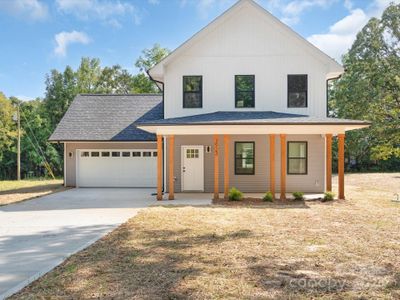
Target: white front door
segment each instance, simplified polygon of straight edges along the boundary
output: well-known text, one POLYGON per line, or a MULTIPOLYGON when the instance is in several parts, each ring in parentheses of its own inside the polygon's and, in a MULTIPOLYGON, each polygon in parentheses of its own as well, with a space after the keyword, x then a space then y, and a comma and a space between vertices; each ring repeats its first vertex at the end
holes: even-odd
POLYGON ((204 150, 203 146, 181 146, 181 153, 182 157, 181 161, 182 177, 182 191, 204 191, 204 150))

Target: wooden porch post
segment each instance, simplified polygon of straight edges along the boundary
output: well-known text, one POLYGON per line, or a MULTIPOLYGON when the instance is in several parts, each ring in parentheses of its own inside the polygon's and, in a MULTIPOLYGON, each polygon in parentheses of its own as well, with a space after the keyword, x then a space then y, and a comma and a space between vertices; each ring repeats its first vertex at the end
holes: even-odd
POLYGON ((162 200, 162 179, 163 181, 162 174, 162 164, 163 156, 162 141, 162 137, 161 135, 157 135, 157 200, 162 200))
POLYGON ((338 183, 339 195, 339 199, 345 199, 344 188, 344 152, 345 134, 338 134, 338 183))
POLYGON ((224 135, 224 198, 227 199, 228 199, 229 189, 229 135, 224 135))
POLYGON ((174 137, 172 134, 169 138, 169 177, 168 175, 169 183, 169 195, 168 199, 170 200, 174 200, 174 137))
POLYGON ((332 190, 332 134, 326 134, 326 191, 331 192, 332 190))
POLYGON ((281 156, 281 167, 280 186, 280 199, 282 200, 286 200, 286 134, 280 134, 280 138, 281 156))
POLYGON ((219 199, 219 147, 219 137, 218 135, 214 135, 214 199, 217 200, 219 199))
POLYGON ((270 134, 269 137, 269 154, 270 174, 270 192, 272 193, 274 200, 275 198, 275 134, 270 134))

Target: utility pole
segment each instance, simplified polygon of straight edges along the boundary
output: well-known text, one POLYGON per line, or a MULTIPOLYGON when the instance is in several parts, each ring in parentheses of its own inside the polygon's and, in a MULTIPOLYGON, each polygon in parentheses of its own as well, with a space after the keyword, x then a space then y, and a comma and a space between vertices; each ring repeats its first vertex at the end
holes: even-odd
POLYGON ((20 119, 20 106, 18 102, 17 104, 17 115, 18 133, 17 152, 17 180, 20 181, 21 179, 21 159, 20 155, 21 149, 21 138, 20 119))

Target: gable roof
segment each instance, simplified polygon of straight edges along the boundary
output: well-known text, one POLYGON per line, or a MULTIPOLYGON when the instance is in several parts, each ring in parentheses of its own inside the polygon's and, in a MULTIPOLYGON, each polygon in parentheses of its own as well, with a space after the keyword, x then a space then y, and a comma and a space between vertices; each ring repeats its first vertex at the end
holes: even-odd
POLYGON ((262 13, 273 22, 292 37, 306 46, 309 51, 318 57, 328 65, 330 70, 332 70, 332 74, 330 77, 336 77, 343 72, 343 67, 331 57, 308 41, 265 9, 253 0, 239 0, 231 7, 199 31, 173 51, 156 65, 149 70, 148 72, 152 78, 162 81, 162 77, 164 65, 170 64, 174 59, 193 45, 200 39, 212 31, 230 17, 233 13, 247 5, 262 13))
POLYGON ((159 126, 192 125, 277 125, 289 124, 298 125, 368 125, 371 123, 366 121, 344 119, 321 117, 312 117, 305 115, 285 113, 270 111, 219 111, 217 112, 167 119, 151 120, 143 120, 136 123, 139 127, 151 126, 155 125, 159 126))
POLYGON ((137 128, 134 124, 137 121, 149 121, 163 118, 163 112, 162 95, 158 94, 107 95, 101 94, 83 94, 76 97, 53 133, 49 139, 51 141, 153 141, 157 138, 152 134, 137 128))

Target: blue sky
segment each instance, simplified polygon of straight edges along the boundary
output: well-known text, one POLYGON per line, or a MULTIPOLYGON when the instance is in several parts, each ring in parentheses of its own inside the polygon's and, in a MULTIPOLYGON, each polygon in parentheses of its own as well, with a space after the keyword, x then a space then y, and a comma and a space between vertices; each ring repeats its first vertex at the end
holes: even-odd
MULTIPOLYGON (((142 49, 151 47, 155 42, 173 50, 237 1, 233 0, 53 0, 0 0, 0 39, 2 43, 0 47, 0 90, 8 96, 15 96, 25 99, 43 97, 45 90, 45 75, 52 69, 64 70, 66 64, 76 68, 82 56, 99 57, 103 65, 119 64, 133 73, 137 72, 133 64, 142 49)), ((392 0, 258 0, 257 2, 314 44, 338 60, 351 44, 356 34, 371 16, 380 16, 383 10, 392 0)), ((393 1, 400 4, 400 0, 393 1)))

